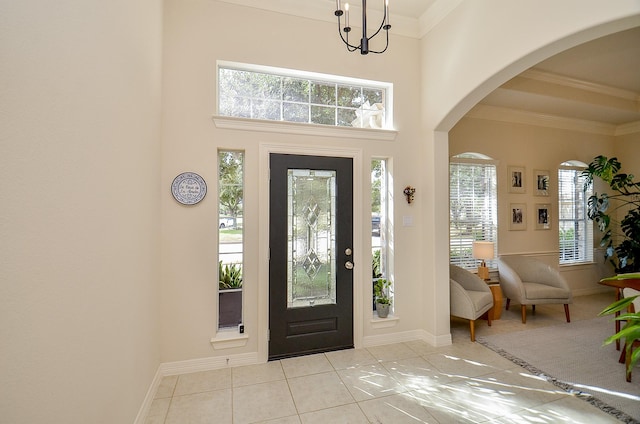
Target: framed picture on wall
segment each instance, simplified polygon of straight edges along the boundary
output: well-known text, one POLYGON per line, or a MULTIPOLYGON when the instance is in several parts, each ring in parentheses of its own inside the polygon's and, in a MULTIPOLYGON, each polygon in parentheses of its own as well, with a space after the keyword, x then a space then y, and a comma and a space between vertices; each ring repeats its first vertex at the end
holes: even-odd
POLYGON ((536 209, 535 220, 536 218, 535 229, 538 230, 549 230, 550 228, 551 217, 550 216, 551 208, 551 204, 536 204, 535 211, 536 209))
POLYGON ((549 171, 543 170, 534 170, 534 176, 533 180, 534 188, 534 194, 537 196, 549 196, 549 185, 550 175, 549 171))
POLYGON ((526 230, 526 204, 522 203, 510 203, 509 224, 509 230, 526 230))
POLYGON ((514 193, 526 193, 525 171, 525 167, 513 166, 509 166, 508 168, 509 188, 509 192, 514 193))

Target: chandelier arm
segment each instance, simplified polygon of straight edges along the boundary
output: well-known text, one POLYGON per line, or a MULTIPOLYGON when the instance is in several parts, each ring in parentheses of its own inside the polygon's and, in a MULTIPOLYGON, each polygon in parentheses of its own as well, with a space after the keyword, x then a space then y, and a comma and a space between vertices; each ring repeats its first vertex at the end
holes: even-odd
POLYGON ((382 54, 383 53, 387 50, 389 43, 388 31, 386 31, 386 44, 384 49, 380 51, 369 50, 370 53, 378 54, 382 54))
POLYGON ((347 47, 348 52, 353 52, 359 49, 361 47, 359 46, 355 46, 349 43, 348 40, 348 32, 347 35, 347 39, 345 39, 342 33, 341 26, 340 16, 338 16, 338 29, 339 35, 343 42, 347 47))
MULTIPOLYGON (((374 37, 378 35, 385 25, 386 19, 386 11, 379 27, 375 33, 369 37, 368 36, 368 40, 370 40, 374 38, 374 37)), ((388 35, 388 32, 387 33, 388 35)))
MULTIPOLYGON (((343 11, 339 7, 339 1, 337 2, 338 8, 334 13, 337 18, 338 28, 338 32, 341 39, 346 46, 349 52, 361 51, 363 55, 370 53, 379 54, 383 53, 388 49, 389 41, 389 36, 388 32, 391 27, 387 20, 388 14, 388 6, 385 6, 382 21, 380 25, 373 35, 367 37, 366 23, 367 25, 366 6, 366 0, 362 0, 363 36, 360 45, 356 46, 349 43, 349 32, 351 32, 351 27, 346 27, 341 30, 341 16, 343 15, 343 11), (384 49, 379 51, 370 50, 368 46, 369 41, 376 37, 383 28, 386 33, 386 44, 384 49), (346 39, 343 34, 343 30, 346 35, 346 39)), ((348 25, 346 18, 344 23, 348 25)))

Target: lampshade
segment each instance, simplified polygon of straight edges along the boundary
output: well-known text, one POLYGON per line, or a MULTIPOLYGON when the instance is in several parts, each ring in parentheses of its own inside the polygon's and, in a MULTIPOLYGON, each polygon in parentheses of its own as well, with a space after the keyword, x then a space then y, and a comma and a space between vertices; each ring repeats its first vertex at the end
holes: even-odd
POLYGON ((485 260, 494 259, 494 243, 486 241, 474 241, 472 251, 473 257, 477 259, 485 260))

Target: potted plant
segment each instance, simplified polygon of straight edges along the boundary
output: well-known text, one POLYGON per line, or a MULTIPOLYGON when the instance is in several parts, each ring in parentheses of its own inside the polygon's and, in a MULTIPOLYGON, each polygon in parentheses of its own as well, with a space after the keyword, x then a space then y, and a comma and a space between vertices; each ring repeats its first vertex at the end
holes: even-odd
POLYGON ((372 259, 372 269, 373 287, 373 291, 372 295, 373 307, 374 312, 376 309, 376 295, 375 286, 378 279, 382 277, 381 264, 381 251, 378 249, 373 252, 372 259))
POLYGON ((617 172, 621 169, 621 164, 615 157, 610 159, 601 155, 595 158, 583 173, 585 179, 585 188, 591 186, 594 177, 598 177, 608 184, 613 194, 604 193, 599 195, 595 192, 588 200, 588 217, 597 223, 600 230, 603 234, 600 244, 601 248, 606 246, 605 257, 614 266, 616 273, 627 273, 640 271, 640 183, 634 181, 634 175, 617 172), (620 212, 625 212, 624 217, 618 222, 616 218, 620 212), (614 206, 610 212, 608 208, 614 206))
MULTIPOLYGON (((631 374, 633 369, 640 359, 640 347, 636 347, 640 340, 640 310, 633 313, 623 313, 614 318, 619 321, 626 321, 626 324, 622 327, 620 331, 606 339, 604 342, 605 346, 617 340, 624 339, 626 348, 624 353, 625 357, 626 373, 626 380, 631 382, 631 374)), ((631 296, 619 300, 610 305, 598 314, 601 316, 615 314, 621 312, 627 311, 629 306, 638 296, 631 296)), ((624 278, 623 274, 612 278, 624 278)))
POLYGON ((234 327, 242 323, 242 287, 243 283, 242 268, 240 264, 229 264, 223 265, 222 261, 219 261, 219 327, 234 327))
POLYGON ((386 318, 389 312, 391 301, 390 295, 391 281, 383 278, 378 278, 374 283, 374 291, 376 302, 376 308, 378 317, 382 318, 386 318))

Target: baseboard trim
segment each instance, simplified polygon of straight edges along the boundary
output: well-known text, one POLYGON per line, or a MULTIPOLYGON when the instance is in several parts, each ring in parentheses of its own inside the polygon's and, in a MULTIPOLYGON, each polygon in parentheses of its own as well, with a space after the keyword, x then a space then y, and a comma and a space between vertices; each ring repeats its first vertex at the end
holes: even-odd
MULTIPOLYGON (((583 296, 597 294, 605 293, 610 291, 612 287, 602 286, 599 286, 595 287, 591 287, 571 290, 574 297, 579 296, 583 296)), ((613 299, 612 297, 612 301, 613 303, 613 299)))
POLYGON ((134 422, 134 424, 144 424, 148 415, 152 403, 163 376, 160 373, 161 368, 158 367, 141 406, 134 422))
POLYGON ((250 353, 231 355, 226 355, 222 357, 213 357, 163 363, 160 364, 152 381, 136 418, 133 424, 144 424, 158 388, 163 377, 175 375, 241 366, 259 364, 257 351, 250 353))
POLYGON ((248 365, 258 364, 258 356, 256 352, 242 354, 228 355, 217 357, 212 357, 189 360, 164 363, 160 365, 161 375, 166 376, 205 371, 248 365))
POLYGON ((363 347, 371 347, 389 344, 406 342, 409 341, 420 340, 424 341, 433 346, 438 347, 452 344, 451 334, 448 334, 440 336, 435 336, 428 332, 423 330, 414 330, 409 331, 371 336, 367 336, 363 338, 363 347))

